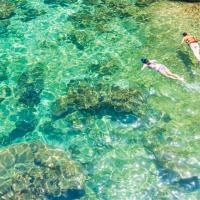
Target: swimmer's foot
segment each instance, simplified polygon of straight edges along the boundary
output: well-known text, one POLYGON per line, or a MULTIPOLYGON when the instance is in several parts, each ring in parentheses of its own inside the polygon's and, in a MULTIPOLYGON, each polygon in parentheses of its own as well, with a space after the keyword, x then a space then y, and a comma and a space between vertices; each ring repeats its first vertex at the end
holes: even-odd
POLYGON ((180 77, 179 80, 184 83, 186 83, 185 79, 182 77, 180 77))

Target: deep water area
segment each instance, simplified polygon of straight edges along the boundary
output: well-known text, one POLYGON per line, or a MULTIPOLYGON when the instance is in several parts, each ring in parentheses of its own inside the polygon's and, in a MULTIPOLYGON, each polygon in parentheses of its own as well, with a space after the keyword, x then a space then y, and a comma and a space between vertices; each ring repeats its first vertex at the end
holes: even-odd
POLYGON ((200 2, 167 0, 33 0, 0 0, 0 200, 166 200, 199 200, 200 194, 200 68, 188 45, 181 44, 182 32, 188 32, 200 39, 200 2), (165 65, 173 72, 185 78, 186 83, 169 79, 150 69, 141 70, 140 58, 144 56, 157 60, 165 65))

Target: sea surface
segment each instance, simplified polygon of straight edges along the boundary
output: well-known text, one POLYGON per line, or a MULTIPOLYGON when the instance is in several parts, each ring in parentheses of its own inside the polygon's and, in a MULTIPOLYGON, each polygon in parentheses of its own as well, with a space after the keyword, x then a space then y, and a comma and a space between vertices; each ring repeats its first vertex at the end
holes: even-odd
POLYGON ((188 45, 181 44, 182 32, 186 31, 200 38, 200 3, 160 0, 29 0, 0 0, 0 200, 71 200, 75 199, 88 200, 196 200, 200 199, 200 68, 188 45), (141 64, 140 59, 143 55, 166 65, 173 72, 185 78, 186 83, 169 79, 150 69, 141 70, 141 64))

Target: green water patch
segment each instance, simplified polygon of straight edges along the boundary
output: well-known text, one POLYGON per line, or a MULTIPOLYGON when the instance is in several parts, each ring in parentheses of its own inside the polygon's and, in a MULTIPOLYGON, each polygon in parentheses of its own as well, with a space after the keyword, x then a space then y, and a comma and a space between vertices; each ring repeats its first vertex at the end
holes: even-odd
MULTIPOLYGON (((140 116, 141 117, 151 118, 149 124, 153 124, 158 121, 165 123, 172 121, 169 115, 161 115, 158 111, 154 111, 149 108, 142 111, 142 106, 145 102, 141 97, 141 93, 137 92, 137 90, 127 89, 114 88, 104 85, 106 84, 96 85, 96 82, 89 85, 90 81, 86 79, 87 80, 77 80, 70 82, 67 86, 67 95, 59 100, 53 107, 53 113, 57 115, 58 112, 60 120, 58 118, 56 122, 46 124, 47 126, 41 128, 46 130, 45 137, 48 141, 52 141, 59 137, 66 141, 66 146, 71 153, 75 160, 79 160, 88 171, 90 179, 87 183, 88 187, 92 189, 97 194, 97 198, 116 198, 116 196, 109 193, 106 188, 110 188, 114 184, 116 188, 121 187, 117 182, 117 176, 121 176, 118 171, 116 171, 117 175, 111 177, 107 174, 114 173, 110 167, 102 171, 96 169, 101 163, 97 161, 103 156, 101 162, 106 162, 109 166, 109 163, 113 163, 113 169, 118 166, 124 168, 128 167, 131 174, 132 170, 129 166, 132 158, 128 161, 121 157, 112 158, 112 156, 115 151, 115 145, 120 147, 120 145, 129 149, 129 145, 136 145, 136 152, 137 148, 145 150, 144 144, 148 144, 146 137, 142 132, 145 130, 149 131, 149 126, 136 122, 140 116), (119 132, 112 129, 111 127, 115 127, 117 125, 112 123, 113 117, 124 124, 133 124, 133 128, 126 130, 129 126, 123 128, 123 125, 119 126, 119 132), (65 123, 69 129, 65 131, 66 133, 60 131, 55 127, 62 127, 65 123), (100 185, 104 187, 105 192, 99 190, 100 185), (95 115, 101 117, 97 121, 94 117, 95 115), (94 182, 98 181, 99 188, 94 182), (131 120, 130 114, 135 117, 131 120), (104 154, 108 155, 107 160, 103 154, 104 154), (91 156, 95 158, 92 162, 91 156), (52 136, 57 133, 57 137, 52 136), (128 119, 124 116, 129 115, 128 119), (79 138, 80 134, 84 137, 79 138), (115 112, 113 113, 113 107, 115 112), (120 143, 118 140, 120 137, 120 143)), ((163 130, 158 130, 157 133, 151 134, 158 136, 157 134, 163 130)), ((125 152, 121 149, 120 149, 122 155, 123 157, 125 152)), ((156 175, 158 169, 154 168, 155 172, 156 175)), ((159 177, 155 178, 159 182, 159 177)), ((135 154, 133 149, 132 155, 135 154)), ((142 88, 138 86, 138 90, 142 88)), ((156 140, 160 140, 159 136, 156 140)), ((159 162, 163 162, 161 158, 159 162)), ((60 143, 61 139, 58 140, 60 143)), ((128 179, 128 174, 126 178, 128 179)))
MULTIPOLYGON (((183 3, 171 1, 130 1, 126 0, 118 1, 109 0, 55 1, 38 1, 16 1, 17 5, 11 15, 0 20, 0 54, 1 58, 0 71, 0 118, 1 150, 7 152, 12 146, 18 149, 18 145, 29 152, 23 142, 31 141, 39 138, 45 143, 64 150, 62 155, 67 154, 80 165, 84 172, 84 187, 58 187, 57 183, 61 183, 63 179, 49 169, 46 174, 46 160, 52 163, 62 160, 58 155, 53 161, 46 158, 51 154, 56 155, 58 150, 53 154, 49 146, 38 151, 41 156, 39 160, 24 163, 16 169, 28 174, 24 180, 36 177, 34 191, 34 195, 30 188, 20 191, 20 197, 26 200, 35 195, 42 199, 45 193, 39 190, 43 182, 48 193, 44 198, 49 199, 69 198, 122 200, 120 199, 198 199, 199 193, 199 131, 199 69, 189 48, 180 45, 182 31, 188 31, 198 37, 199 17, 199 4, 183 3), (185 77, 187 84, 183 84, 169 79, 151 70, 140 71, 141 66, 140 59, 143 55, 151 59, 156 59, 167 66, 172 71, 185 77), (46 187, 46 183, 50 184, 48 174, 56 178, 54 187, 46 187), (28 170, 28 166, 34 167, 33 171, 28 170), (37 173, 43 177, 42 181, 38 178, 37 173), (57 195, 61 189, 65 190, 57 195), (36 171, 35 175, 30 174, 36 171)), ((17 153, 13 154, 13 158, 19 156, 24 150, 20 149, 17 153)), ((74 175, 79 178, 79 173, 74 175)), ((9 189, 9 194, 2 195, 12 195, 9 189)), ((13 173, 18 175, 18 171, 13 173)))
POLYGON ((36 67, 28 71, 21 74, 18 78, 16 82, 17 84, 14 90, 9 87, 9 84, 3 83, 1 90, 2 94, 1 97, 1 109, 7 108, 7 101, 12 100, 13 105, 15 110, 13 114, 12 109, 9 109, 10 115, 5 118, 8 118, 11 123, 10 131, 0 136, 2 141, 1 145, 8 145, 12 143, 16 140, 23 138, 27 134, 33 132, 38 122, 37 115, 35 114, 36 110, 34 107, 40 103, 40 93, 42 92, 44 85, 43 74, 43 70, 39 62, 36 67), (13 96, 15 97, 15 101, 13 102, 13 96))

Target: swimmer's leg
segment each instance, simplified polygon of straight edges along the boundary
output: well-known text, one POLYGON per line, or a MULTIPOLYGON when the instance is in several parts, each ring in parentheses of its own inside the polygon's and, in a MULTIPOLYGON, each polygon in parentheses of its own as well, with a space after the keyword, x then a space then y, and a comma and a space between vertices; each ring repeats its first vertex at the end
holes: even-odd
POLYGON ((161 74, 169 78, 176 80, 184 81, 184 79, 175 74, 174 74, 168 70, 163 70, 159 71, 161 74))
POLYGON ((172 76, 167 73, 164 71, 160 71, 161 74, 169 78, 173 79, 177 79, 177 77, 172 76))
POLYGON ((191 45, 190 43, 190 48, 191 48, 195 57, 197 58, 199 64, 200 62, 200 48, 198 43, 192 43, 191 45))
POLYGON ((172 73, 166 66, 164 70, 163 70, 165 74, 169 77, 174 78, 172 79, 177 79, 183 81, 184 81, 184 79, 178 75, 174 73, 172 73))

